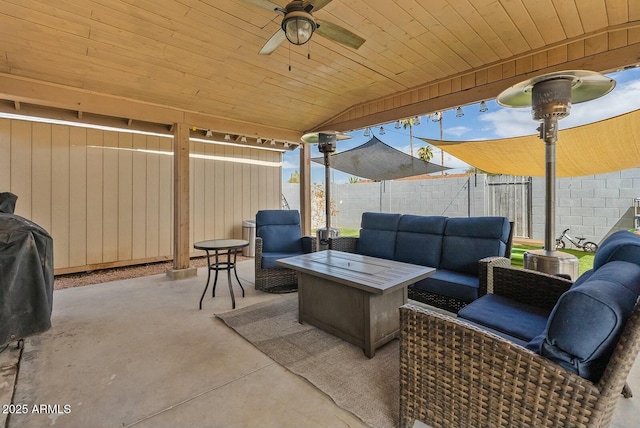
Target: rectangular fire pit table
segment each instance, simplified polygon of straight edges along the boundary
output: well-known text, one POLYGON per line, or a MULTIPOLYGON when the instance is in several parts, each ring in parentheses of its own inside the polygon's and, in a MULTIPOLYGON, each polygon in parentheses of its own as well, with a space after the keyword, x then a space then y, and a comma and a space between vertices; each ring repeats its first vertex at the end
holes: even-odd
POLYGON ((375 350, 399 335, 399 307, 407 302, 407 286, 429 276, 435 272, 434 268, 332 250, 327 250, 276 260, 279 265, 298 271, 299 322, 312 324, 364 349, 364 353, 370 358, 375 355, 375 350))

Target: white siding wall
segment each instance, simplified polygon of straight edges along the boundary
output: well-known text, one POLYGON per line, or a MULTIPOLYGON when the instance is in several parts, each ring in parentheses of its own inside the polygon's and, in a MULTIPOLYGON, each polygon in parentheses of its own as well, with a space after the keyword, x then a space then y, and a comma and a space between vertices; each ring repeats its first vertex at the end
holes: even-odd
MULTIPOLYGON (((57 273, 77 271, 91 268, 121 265, 172 258, 173 176, 172 138, 127 133, 5 119, 0 119, 0 192, 8 191, 18 195, 16 214, 38 223, 52 235, 54 246, 54 266, 57 273)), ((257 209, 279 208, 281 195, 281 154, 277 152, 191 142, 191 243, 201 240, 219 238, 241 238, 241 220, 254 218, 257 209)))

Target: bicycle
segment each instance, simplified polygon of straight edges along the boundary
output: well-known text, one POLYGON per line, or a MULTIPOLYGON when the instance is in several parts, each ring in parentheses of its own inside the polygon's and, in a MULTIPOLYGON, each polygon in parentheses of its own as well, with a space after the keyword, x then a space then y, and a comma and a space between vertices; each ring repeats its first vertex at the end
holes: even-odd
POLYGON ((560 237, 556 239, 556 249, 565 249, 565 243, 564 239, 566 239, 577 248, 583 250, 587 252, 594 252, 598 249, 598 245, 590 241, 582 242, 586 239, 584 237, 580 237, 572 238, 567 232, 571 229, 567 228, 562 233, 560 237))

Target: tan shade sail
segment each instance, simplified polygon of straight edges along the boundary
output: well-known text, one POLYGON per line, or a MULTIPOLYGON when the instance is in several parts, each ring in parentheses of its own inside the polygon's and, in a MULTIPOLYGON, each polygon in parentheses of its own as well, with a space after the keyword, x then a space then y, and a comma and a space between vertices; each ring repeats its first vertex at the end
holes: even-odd
MULTIPOLYGON (((626 114, 590 124, 559 131, 556 146, 556 177, 572 177, 605 173, 640 167, 640 109, 626 114)), ((496 140, 472 141, 442 141, 418 137, 423 141, 435 146, 471 165, 489 173, 531 176, 545 176, 545 143, 536 135, 496 140)))

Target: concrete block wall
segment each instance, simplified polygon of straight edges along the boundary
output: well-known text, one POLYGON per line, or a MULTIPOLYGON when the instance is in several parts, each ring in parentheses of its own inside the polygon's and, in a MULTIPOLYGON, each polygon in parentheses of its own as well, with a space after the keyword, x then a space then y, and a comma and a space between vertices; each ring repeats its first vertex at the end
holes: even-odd
MULTIPOLYGON (((634 215, 633 204, 634 199, 640 196, 640 169, 636 168, 612 173, 570 178, 557 178, 556 208, 556 236, 560 235, 564 229, 570 228, 570 236, 583 236, 588 240, 599 244, 605 237, 618 230, 627 230, 632 228, 634 215)), ((544 178, 537 177, 533 179, 533 239, 544 240, 544 193, 545 189, 544 178)))
MULTIPOLYGON (((419 180, 408 180, 332 185, 332 193, 338 213, 332 220, 333 227, 359 228, 362 212, 368 211, 381 212, 393 212, 422 215, 442 215, 457 217, 491 215, 488 209, 486 175, 478 174, 477 176, 419 180)), ((568 227, 572 236, 584 236, 587 240, 599 243, 607 236, 615 231, 631 229, 634 225, 633 200, 640 195, 640 168, 611 173, 580 177, 557 179, 556 206, 556 237, 568 227)), ((533 177, 532 182, 532 229, 530 238, 544 242, 545 204, 545 177, 533 177)), ((282 190, 292 209, 299 209, 299 184, 285 183, 282 190)))
MULTIPOLYGON (((476 182, 473 177, 456 177, 444 179, 409 180, 357 183, 353 184, 332 184, 332 198, 335 202, 335 206, 338 213, 332 220, 332 227, 359 228, 362 213, 367 211, 380 212, 397 212, 420 215, 443 215, 451 217, 459 217, 487 215, 485 211, 484 196, 486 189, 484 185, 484 174, 476 182)), ((299 209, 299 184, 283 183, 283 191, 291 209, 299 209)))

